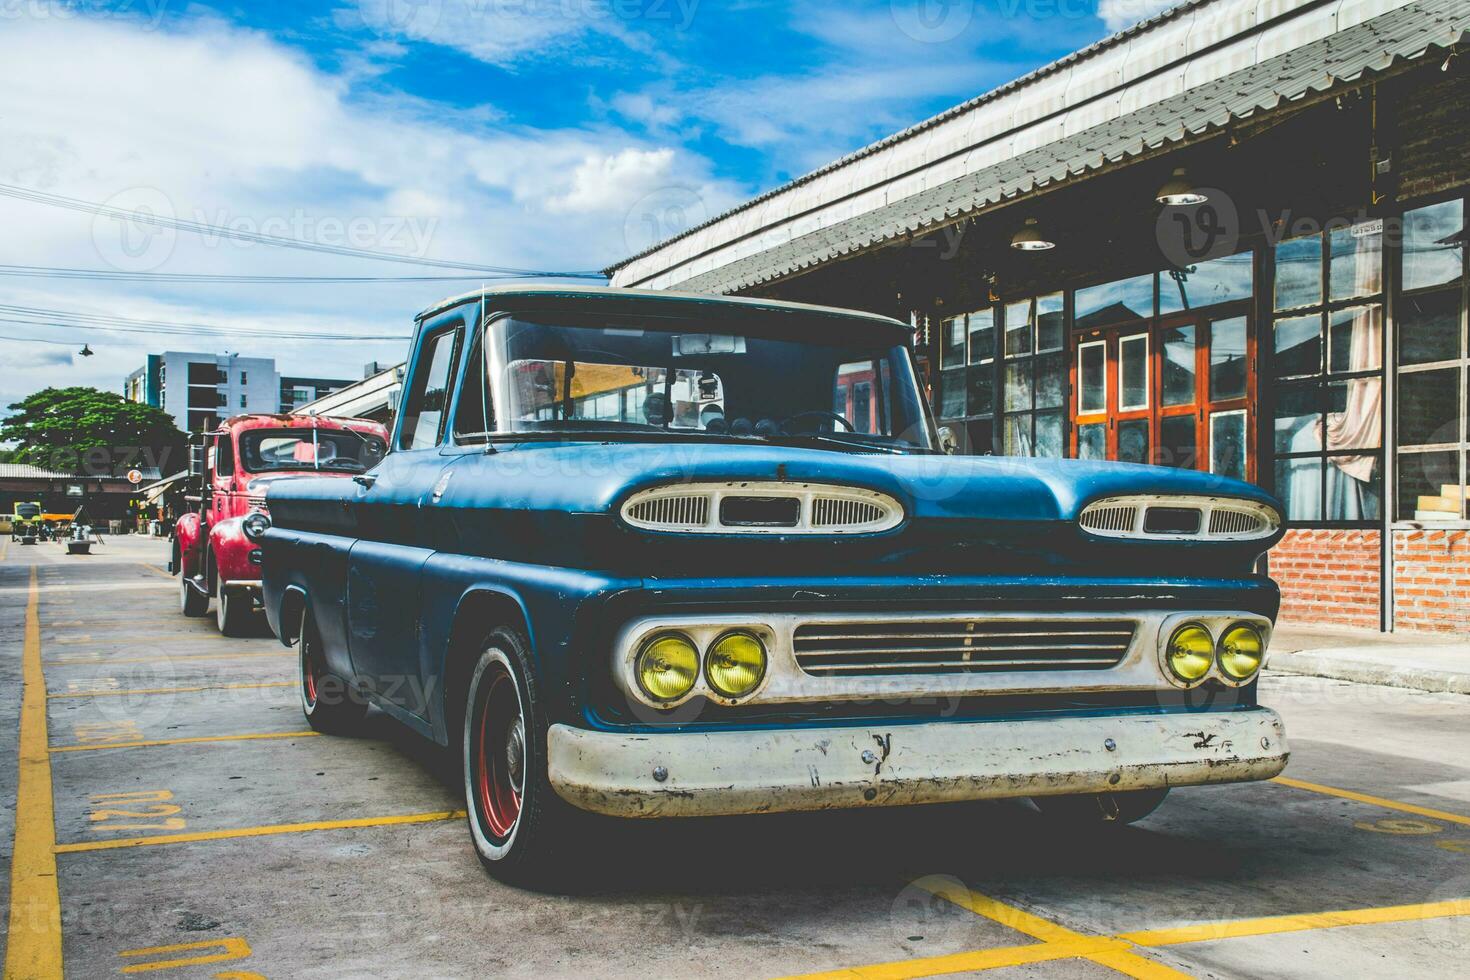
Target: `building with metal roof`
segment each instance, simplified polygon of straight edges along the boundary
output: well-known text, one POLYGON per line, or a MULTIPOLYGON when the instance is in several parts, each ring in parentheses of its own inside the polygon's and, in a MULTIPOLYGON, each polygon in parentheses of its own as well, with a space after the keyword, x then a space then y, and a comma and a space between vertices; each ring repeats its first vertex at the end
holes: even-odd
POLYGON ((1466 0, 1194 0, 823 167, 611 267, 614 285, 760 296, 866 309, 910 321, 936 415, 966 452, 1099 458, 1190 467, 1258 482, 1282 498, 1291 531, 1269 559, 1291 621, 1403 629, 1470 630, 1470 534, 1466 504, 1470 441, 1470 344, 1464 216, 1470 184, 1470 72, 1462 52, 1470 27, 1466 0))

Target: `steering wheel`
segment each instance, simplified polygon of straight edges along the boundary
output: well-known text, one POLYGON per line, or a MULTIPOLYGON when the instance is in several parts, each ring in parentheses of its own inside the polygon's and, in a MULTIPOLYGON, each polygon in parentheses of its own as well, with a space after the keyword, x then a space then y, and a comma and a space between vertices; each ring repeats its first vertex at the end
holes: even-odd
POLYGON ((780 426, 780 431, 784 434, 790 434, 790 425, 798 419, 809 418, 829 419, 841 423, 850 432, 856 432, 855 426, 844 416, 838 413, 818 410, 811 410, 798 413, 785 419, 780 426))

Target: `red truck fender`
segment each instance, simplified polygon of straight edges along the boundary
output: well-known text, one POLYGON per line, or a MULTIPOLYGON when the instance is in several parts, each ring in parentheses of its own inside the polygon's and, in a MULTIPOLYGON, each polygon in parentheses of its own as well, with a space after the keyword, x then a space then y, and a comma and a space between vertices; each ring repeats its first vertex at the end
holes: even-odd
POLYGON ((243 534, 243 517, 233 517, 210 526, 208 540, 215 567, 215 581, 221 585, 227 582, 260 580, 260 568, 249 561, 249 554, 256 546, 243 534))
POLYGON ((186 577, 194 577, 204 572, 204 530, 201 515, 195 511, 183 515, 178 519, 175 529, 175 572, 181 572, 186 577))

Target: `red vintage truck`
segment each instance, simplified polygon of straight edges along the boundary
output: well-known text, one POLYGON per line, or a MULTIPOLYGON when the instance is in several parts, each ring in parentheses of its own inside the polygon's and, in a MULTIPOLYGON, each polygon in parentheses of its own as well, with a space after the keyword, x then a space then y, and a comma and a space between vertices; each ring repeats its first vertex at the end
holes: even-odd
POLYGON ((381 424, 363 419, 281 415, 244 415, 231 418, 204 436, 200 496, 188 498, 199 507, 177 520, 170 571, 180 575, 181 610, 186 617, 207 616, 213 597, 219 630, 226 636, 244 635, 256 620, 261 587, 260 550, 243 532, 243 524, 253 514, 266 512, 266 489, 276 480, 305 476, 354 476, 374 467, 387 451, 387 432, 381 424))

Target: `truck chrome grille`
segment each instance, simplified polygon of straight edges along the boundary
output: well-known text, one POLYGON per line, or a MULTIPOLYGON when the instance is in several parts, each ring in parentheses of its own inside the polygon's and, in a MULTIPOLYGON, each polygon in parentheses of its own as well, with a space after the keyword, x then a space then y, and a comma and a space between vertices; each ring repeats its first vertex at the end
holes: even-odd
POLYGON ((850 676, 1108 669, 1121 663, 1135 636, 1136 623, 1131 619, 1095 620, 1003 620, 980 618, 965 620, 905 621, 883 620, 801 624, 793 634, 795 659, 805 673, 816 676, 850 676))
POLYGON ((904 509, 892 496, 863 488, 836 485, 784 482, 741 481, 722 483, 692 483, 646 489, 631 496, 620 508, 624 522, 643 530, 679 533, 817 535, 872 534, 894 529, 904 520, 904 509))
POLYGON ((1269 538, 1280 526, 1280 515, 1270 506, 1250 500, 1196 496, 1139 495, 1103 499, 1088 505, 1077 518, 1082 530, 1101 537, 1146 540, 1245 541, 1269 538))
POLYGON ((644 525, 658 525, 674 527, 702 527, 708 524, 710 499, 707 495, 679 495, 655 497, 637 502, 628 507, 627 517, 644 525))

